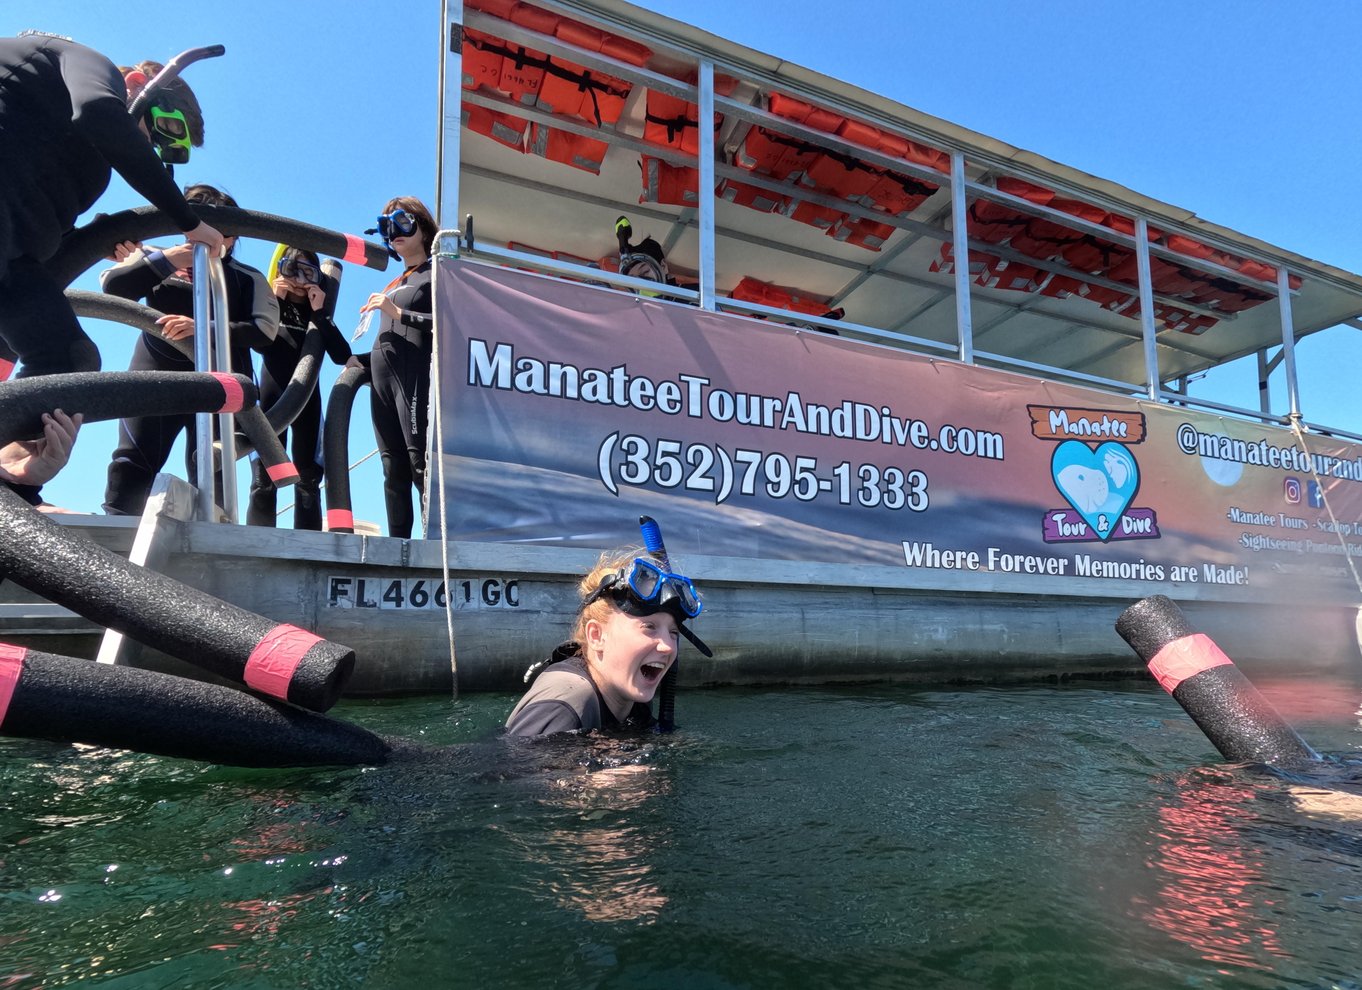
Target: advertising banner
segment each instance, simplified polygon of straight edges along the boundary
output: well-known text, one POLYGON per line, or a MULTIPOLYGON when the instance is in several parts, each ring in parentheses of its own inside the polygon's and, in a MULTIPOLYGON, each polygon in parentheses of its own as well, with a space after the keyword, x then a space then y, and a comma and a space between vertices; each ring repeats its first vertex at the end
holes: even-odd
POLYGON ((990 576, 989 587, 1028 593, 1037 575, 1074 579, 1073 594, 1101 594, 1102 581, 1143 582, 1152 594, 1194 584, 1215 585, 1231 600, 1357 601, 1354 558, 1362 553, 1362 446, 941 359, 614 291, 465 262, 441 260, 436 282, 449 539, 601 548, 636 538, 635 517, 644 512, 661 521, 670 545, 717 556, 896 567, 958 576, 990 576))

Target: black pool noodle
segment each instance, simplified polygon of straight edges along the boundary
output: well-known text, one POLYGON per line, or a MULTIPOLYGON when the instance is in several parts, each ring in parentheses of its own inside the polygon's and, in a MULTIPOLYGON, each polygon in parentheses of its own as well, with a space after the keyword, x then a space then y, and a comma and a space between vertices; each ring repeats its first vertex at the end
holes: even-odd
MULTIPOLYGON (((354 650, 246 611, 131 563, 47 519, 7 488, 0 486, 0 572, 17 584, 106 627, 207 670, 310 709, 324 711, 334 705, 354 667, 354 650)), ((98 372, 38 377, 0 383, 0 444, 42 434, 41 414, 55 408, 96 420, 136 415, 222 411, 228 402, 255 403, 255 388, 244 376, 219 376, 189 372, 98 372)))
POLYGON ((1273 707, 1209 638, 1197 633, 1179 607, 1164 595, 1153 595, 1123 610, 1114 627, 1225 758, 1233 762, 1253 762, 1282 767, 1318 762, 1320 756, 1296 734, 1273 707))
POLYGON ((356 725, 223 686, 137 668, 107 665, 0 644, 0 735, 91 744, 243 767, 270 767, 383 764, 405 745, 399 741, 384 739, 356 725))
POLYGON ((327 529, 332 532, 354 533, 354 524, 349 481, 349 453, 348 440, 353 404, 358 388, 370 383, 370 371, 362 367, 346 367, 333 383, 326 409, 323 443, 323 464, 335 466, 326 475, 326 510, 327 529))
POLYGON ((77 316, 121 323, 153 335, 192 361, 195 355, 189 339, 170 340, 164 336, 164 330, 156 321, 165 314, 143 304, 101 292, 67 289, 65 294, 77 316))
POLYGON ((58 408, 70 415, 81 413, 87 422, 178 413, 233 411, 225 408, 228 399, 223 379, 233 382, 240 391, 242 408, 255 407, 259 392, 249 378, 239 375, 222 375, 177 371, 143 371, 139 372, 88 372, 17 379, 0 383, 0 444, 40 437, 43 431, 42 415, 58 408))
MULTIPOLYGON (((194 213, 226 236, 242 236, 277 242, 357 263, 382 272, 388 265, 387 251, 382 245, 299 221, 256 211, 191 204, 194 213)), ((146 206, 111 214, 102 214, 64 238, 58 250, 45 266, 60 285, 67 286, 89 268, 112 255, 114 246, 124 241, 140 243, 157 237, 183 234, 175 223, 155 207, 146 206)))

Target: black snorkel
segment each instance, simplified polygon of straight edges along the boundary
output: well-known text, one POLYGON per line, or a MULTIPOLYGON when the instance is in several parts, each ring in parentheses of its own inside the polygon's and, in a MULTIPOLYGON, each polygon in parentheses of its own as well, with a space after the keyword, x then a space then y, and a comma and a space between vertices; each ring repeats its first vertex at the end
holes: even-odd
MULTIPOLYGON (((225 54, 225 46, 219 44, 186 50, 177 55, 146 83, 128 107, 129 114, 135 122, 141 122, 142 118, 148 111, 154 96, 167 85, 179 76, 183 69, 197 61, 209 58, 219 57, 225 54)), ((173 164, 167 161, 164 166, 173 177, 173 164)))

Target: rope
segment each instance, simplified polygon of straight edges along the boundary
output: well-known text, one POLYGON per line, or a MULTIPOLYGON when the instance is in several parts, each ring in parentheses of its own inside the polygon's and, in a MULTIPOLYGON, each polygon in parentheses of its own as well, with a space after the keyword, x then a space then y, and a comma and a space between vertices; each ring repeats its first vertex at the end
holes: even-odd
POLYGON ((1362 593, 1362 581, 1346 540, 1328 498, 1324 484, 1318 473, 1314 456, 1309 449, 1305 441, 1305 434, 1302 428, 1299 413, 1290 416, 1292 429, 1301 447, 1306 453, 1312 476, 1319 488, 1321 500, 1327 511, 1347 564, 1360 593, 1362 593))
MULTIPOLYGON (((440 542, 442 577, 446 591, 446 605, 445 609, 451 673, 451 701, 458 701, 458 676, 453 624, 454 599, 450 578, 447 515, 447 506, 444 499, 445 487, 444 437, 440 381, 440 336, 438 332, 432 332, 431 390, 430 405, 433 429, 433 450, 437 477, 427 481, 427 506, 432 495, 436 493, 439 500, 440 542), (434 480, 438 483, 432 486, 430 480, 434 480)), ((432 275, 434 295, 438 301, 437 283, 439 268, 437 264, 432 275)))

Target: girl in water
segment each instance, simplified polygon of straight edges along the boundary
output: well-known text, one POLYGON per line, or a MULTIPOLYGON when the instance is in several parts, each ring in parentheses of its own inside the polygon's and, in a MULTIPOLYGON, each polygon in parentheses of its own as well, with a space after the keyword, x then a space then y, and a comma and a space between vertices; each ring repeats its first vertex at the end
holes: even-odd
POLYGON ((628 548, 604 554, 578 586, 582 601, 572 640, 557 647, 549 658, 531 668, 532 686, 513 710, 505 726, 509 735, 538 736, 573 730, 647 728, 655 724, 649 706, 664 677, 675 662, 680 636, 684 636, 707 656, 713 654, 684 623, 700 613, 702 605, 691 579, 668 571, 642 549, 628 548))

